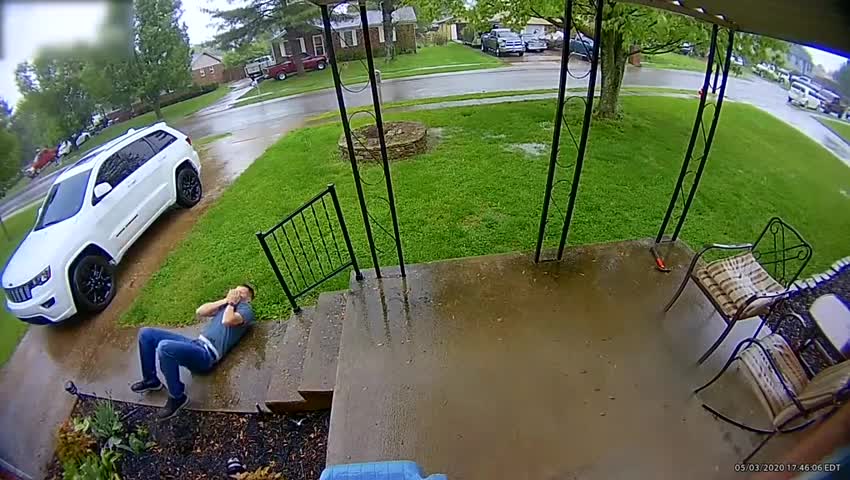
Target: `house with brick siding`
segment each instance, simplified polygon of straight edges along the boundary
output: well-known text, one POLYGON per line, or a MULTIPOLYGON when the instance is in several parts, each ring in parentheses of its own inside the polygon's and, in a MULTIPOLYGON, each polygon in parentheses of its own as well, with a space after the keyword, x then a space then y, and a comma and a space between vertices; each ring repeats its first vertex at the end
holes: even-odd
MULTIPOLYGON (((331 22, 334 47, 339 61, 363 57, 365 53, 364 46, 364 37, 359 15, 351 15, 331 22)), ((290 45, 290 41, 285 38, 285 32, 279 34, 272 40, 272 54, 277 63, 294 52, 299 52, 315 55, 324 55, 326 51, 322 25, 317 21, 311 29, 298 35, 296 45, 290 45)), ((396 43, 397 53, 411 53, 416 51, 416 15, 412 7, 406 6, 393 11, 393 39, 396 43)), ((386 39, 382 23, 382 13, 378 10, 368 10, 367 15, 373 51, 378 54, 383 51, 386 39)))
POLYGON ((193 55, 190 67, 193 83, 197 85, 201 85, 217 83, 224 83, 224 65, 220 57, 210 52, 200 52, 193 55))

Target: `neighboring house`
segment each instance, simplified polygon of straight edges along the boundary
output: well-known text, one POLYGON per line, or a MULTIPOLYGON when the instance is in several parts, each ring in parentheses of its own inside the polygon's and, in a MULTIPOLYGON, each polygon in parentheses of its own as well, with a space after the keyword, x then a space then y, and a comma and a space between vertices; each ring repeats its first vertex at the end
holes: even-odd
POLYGON ((450 41, 456 41, 460 38, 458 33, 460 32, 459 25, 452 16, 434 21, 431 26, 432 30, 445 36, 446 39, 450 41))
MULTIPOLYGON (((340 20, 332 21, 332 36, 335 51, 339 60, 362 57, 364 53, 364 38, 359 15, 353 15, 340 20)), ((317 21, 312 30, 299 35, 296 45, 292 46, 285 36, 285 32, 277 35, 272 42, 272 55, 279 63, 284 56, 288 56, 295 52, 300 52, 315 55, 326 55, 325 40, 321 24, 317 21)), ((416 15, 412 7, 406 6, 393 12, 393 39, 396 43, 397 53, 405 53, 416 52, 416 15)), ((375 10, 369 10, 367 16, 373 51, 378 52, 382 51, 386 39, 382 25, 382 12, 375 10)))
POLYGON ((191 71, 193 83, 201 85, 216 83, 223 83, 224 79, 224 65, 220 57, 208 52, 200 52, 193 55, 191 65, 191 71))
POLYGON ((787 62, 790 69, 797 71, 804 75, 811 75, 814 67, 809 54, 802 46, 794 44, 790 47, 787 57, 787 62))

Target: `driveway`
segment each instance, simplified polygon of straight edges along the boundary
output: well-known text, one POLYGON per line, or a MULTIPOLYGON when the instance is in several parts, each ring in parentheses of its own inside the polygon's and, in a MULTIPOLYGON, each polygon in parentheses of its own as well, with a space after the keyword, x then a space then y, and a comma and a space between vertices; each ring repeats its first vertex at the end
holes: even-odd
MULTIPOLYGON (((221 191, 282 135, 305 124, 307 117, 337 109, 334 91, 322 91, 235 108, 226 108, 237 93, 198 113, 180 127, 194 139, 227 132, 231 135, 214 142, 203 152, 205 201, 194 209, 172 211, 159 220, 130 251, 119 269, 120 289, 113 304, 100 315, 52 328, 30 328, 15 353, 0 373, 0 391, 4 392, 0 410, 0 458, 37 477, 52 453, 53 432, 73 408, 71 398, 61 390, 64 380, 74 379, 84 391, 96 390, 99 394, 122 397, 131 372, 135 330, 118 328, 115 323, 119 315, 134 299, 148 279, 191 228, 197 218, 221 191)), ((519 67, 442 74, 386 81, 381 89, 385 102, 493 91, 557 88, 558 65, 542 62, 528 62, 519 67)), ((730 79, 729 98, 750 102, 788 122, 831 150, 844 161, 850 163, 850 149, 807 113, 785 105, 785 92, 776 85, 757 80, 730 79)), ((630 86, 662 86, 697 90, 701 85, 701 74, 690 72, 629 68, 624 83, 630 86)), ((350 107, 371 104, 369 89, 357 94, 345 94, 350 107)), ((24 193, 31 202, 45 193, 50 183, 47 178, 24 193)), ((587 63, 577 61, 571 66, 578 76, 588 68, 587 63)), ((20 200, 10 199, 0 206, 0 213, 10 210, 20 200)), ((586 80, 570 80, 569 87, 586 85, 586 80)))

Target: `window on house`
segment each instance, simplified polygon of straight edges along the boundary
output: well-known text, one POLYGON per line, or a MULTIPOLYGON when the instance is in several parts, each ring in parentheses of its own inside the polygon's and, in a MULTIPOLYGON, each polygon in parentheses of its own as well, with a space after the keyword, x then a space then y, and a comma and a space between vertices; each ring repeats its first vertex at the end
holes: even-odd
POLYGON ((279 43, 280 48, 281 56, 284 57, 287 55, 286 48, 286 41, 283 41, 279 43))
POLYGON ((378 37, 379 43, 385 43, 385 38, 384 29, 382 25, 378 27, 378 37))
POLYGON ((210 74, 214 74, 215 70, 214 66, 210 66, 208 69, 208 70, 210 74))
POLYGON ((306 45, 305 41, 303 37, 299 37, 298 40, 300 44, 301 52, 306 54, 307 52, 306 45))
POLYGON ((342 48, 348 48, 357 46, 357 33, 355 29, 344 31, 339 33, 340 39, 340 43, 342 48))
POLYGON ((392 41, 395 42, 397 41, 397 35, 395 27, 393 27, 392 34, 392 41))
POLYGON ((204 69, 200 69, 199 74, 200 72, 200 77, 205 77, 205 71, 204 69))
POLYGON ((314 50, 315 55, 323 55, 325 54, 323 42, 323 35, 313 35, 312 39, 314 50))

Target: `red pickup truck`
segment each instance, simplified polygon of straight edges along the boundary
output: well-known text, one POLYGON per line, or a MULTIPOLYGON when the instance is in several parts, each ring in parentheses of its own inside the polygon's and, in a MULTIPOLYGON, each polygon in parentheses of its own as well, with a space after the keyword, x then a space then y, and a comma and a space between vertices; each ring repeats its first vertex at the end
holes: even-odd
MULTIPOLYGON (((275 78, 278 80, 285 80, 288 76, 296 73, 296 67, 291 56, 286 56, 283 61, 275 65, 263 69, 265 78, 275 78)), ((305 70, 322 70, 326 68, 327 64, 327 58, 323 55, 313 55, 301 53, 303 65, 305 70)))

